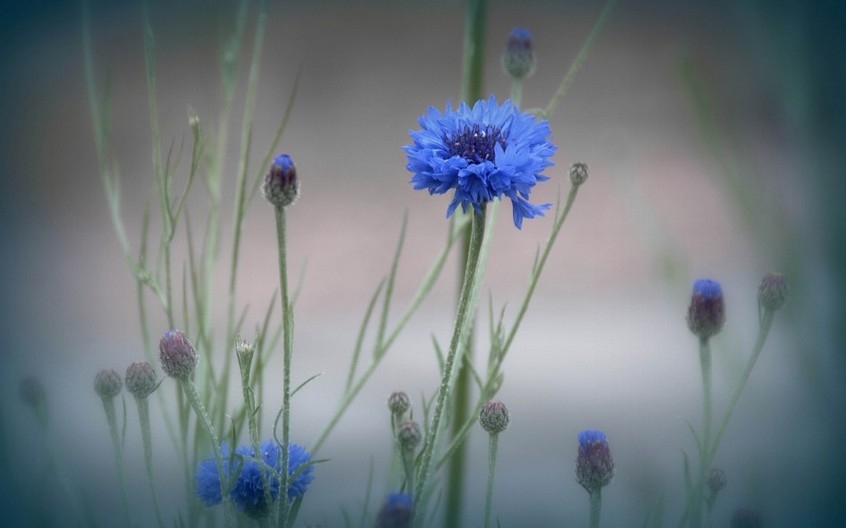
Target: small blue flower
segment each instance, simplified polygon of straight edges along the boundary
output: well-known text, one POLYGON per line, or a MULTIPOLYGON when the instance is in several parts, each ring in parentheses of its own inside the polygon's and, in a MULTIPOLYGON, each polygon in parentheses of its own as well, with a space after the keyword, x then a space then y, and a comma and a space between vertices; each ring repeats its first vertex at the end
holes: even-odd
POLYGON ((482 206, 495 198, 507 197, 512 201, 514 225, 521 229, 523 219, 542 215, 552 204, 534 205, 527 200, 536 183, 549 179, 540 172, 553 164, 549 159, 557 148, 546 140, 551 132, 547 120, 536 121, 531 114, 521 112, 509 99, 500 106, 492 94, 488 99, 477 101, 472 108, 462 102, 456 111, 448 104, 443 113, 432 106, 418 121, 421 130, 409 131, 413 144, 404 146, 408 161, 406 168, 415 175, 410 180, 415 190, 427 189, 430 194, 443 194, 454 188, 454 196, 447 209, 448 218, 460 204, 464 211, 471 205, 477 213, 482 213, 482 206))
MULTIPOLYGON (((232 455, 226 442, 221 445, 224 469, 227 476, 231 472, 241 468, 238 478, 232 485, 229 496, 239 509, 252 517, 260 517, 268 513, 268 505, 265 500, 264 481, 268 483, 271 497, 274 502, 279 497, 279 487, 280 451, 279 446, 274 440, 266 440, 261 443, 260 447, 263 464, 257 463, 251 446, 245 445, 239 446, 232 455), (267 469, 272 468, 272 472, 267 469)), ((215 460, 211 458, 200 462, 195 477, 196 494, 207 507, 218 504, 222 501, 220 480, 215 460)), ((288 491, 289 500, 302 497, 313 479, 313 465, 308 465, 290 484, 288 491)), ((292 443, 289 450, 289 475, 293 475, 302 465, 310 462, 310 454, 303 447, 292 443)))
POLYGON ((408 528, 411 524, 413 513, 413 500, 410 495, 403 493, 394 493, 390 494, 378 513, 376 521, 376 528, 408 528))

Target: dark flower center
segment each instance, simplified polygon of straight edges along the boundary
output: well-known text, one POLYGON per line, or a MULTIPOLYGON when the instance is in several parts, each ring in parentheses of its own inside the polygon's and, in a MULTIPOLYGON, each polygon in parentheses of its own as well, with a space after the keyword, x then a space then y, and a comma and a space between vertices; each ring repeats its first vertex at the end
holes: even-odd
POLYGON ((465 125, 460 132, 455 132, 446 139, 449 146, 449 152, 451 156, 458 155, 477 164, 485 160, 494 161, 495 157, 495 147, 497 143, 504 149, 506 145, 506 139, 499 128, 495 126, 475 124, 471 126, 465 125))

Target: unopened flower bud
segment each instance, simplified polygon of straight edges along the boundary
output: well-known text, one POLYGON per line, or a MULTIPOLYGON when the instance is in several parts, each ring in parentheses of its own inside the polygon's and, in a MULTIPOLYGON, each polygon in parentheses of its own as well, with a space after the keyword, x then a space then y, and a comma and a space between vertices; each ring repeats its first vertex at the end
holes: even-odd
POLYGON ((532 39, 532 34, 528 29, 522 28, 513 28, 509 34, 507 46, 502 58, 503 69, 511 76, 516 79, 521 79, 532 75, 536 62, 533 52, 532 39))
POLYGON ((112 369, 103 369, 96 375, 94 384, 95 390, 103 399, 112 399, 118 395, 122 388, 122 382, 118 373, 112 369))
POLYGON ((388 407, 392 414, 397 417, 401 417, 410 409, 411 405, 409 397, 405 392, 398 391, 391 394, 388 400, 388 407))
POLYGON ((29 375, 28 377, 22 379, 19 388, 21 397, 24 402, 31 407, 36 408, 42 404, 46 399, 44 387, 38 379, 29 375))
POLYGON ((587 164, 579 162, 577 162, 570 167, 569 174, 571 182, 574 187, 577 187, 581 185, 588 179, 589 173, 587 164))
POLYGON ((486 402, 480 412, 479 418, 479 422, 483 429, 491 435, 495 435, 504 431, 509 424, 510 418, 507 407, 502 402, 491 400, 486 402))
POLYGON ((390 494, 378 513, 375 524, 376 528, 407 528, 411 526, 413 511, 413 501, 412 496, 404 493, 394 493, 390 494))
POLYGON ((397 436, 401 447, 406 451, 413 451, 420 443, 422 439, 422 433, 419 425, 413 421, 405 421, 400 426, 397 436))
POLYGON ((731 518, 730 527, 733 528, 761 528, 763 524, 760 512, 757 510, 749 508, 742 508, 735 511, 731 518))
POLYGON ((687 318, 687 322, 691 331, 701 339, 705 340, 718 333, 722 328, 725 321, 725 307, 723 294, 721 286, 718 282, 708 279, 699 279, 694 282, 692 295, 687 318))
POLYGON ((263 189, 264 194, 267 200, 277 208, 284 208, 294 203, 299 195, 299 183, 297 177, 296 168, 291 157, 287 154, 281 154, 275 158, 265 178, 263 189))
POLYGON ((711 468, 708 473, 707 478, 707 485, 714 496, 727 486, 727 478, 724 470, 717 468, 711 468))
POLYGON ((127 389, 135 398, 142 399, 150 395, 158 386, 158 382, 156 374, 150 363, 146 362, 134 362, 127 368, 125 376, 125 382, 127 389))
POLYGON ((255 342, 251 342, 239 338, 236 340, 235 349, 237 359, 241 368, 248 368, 251 364, 256 348, 255 342))
POLYGON ((777 310, 783 306, 787 298, 789 291, 789 285, 785 277, 782 273, 774 272, 769 272, 763 279, 758 292, 758 299, 760 306, 766 310, 773 311, 777 310))
POLYGON ((197 355, 194 347, 181 330, 170 330, 162 336, 159 346, 162 369, 168 376, 181 380, 186 380, 193 372, 196 366, 197 360, 197 355))
POLYGON ((576 480, 590 493, 597 491, 612 481, 614 474, 614 465, 605 434, 596 430, 586 430, 580 432, 578 436, 579 443, 578 454, 576 461, 576 480))

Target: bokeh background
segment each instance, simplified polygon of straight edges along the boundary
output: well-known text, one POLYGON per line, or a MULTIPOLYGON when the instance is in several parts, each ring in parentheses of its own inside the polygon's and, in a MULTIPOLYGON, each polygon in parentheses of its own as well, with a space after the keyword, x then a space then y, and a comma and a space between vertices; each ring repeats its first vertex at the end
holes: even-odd
MULTIPOLYGON (((620 2, 551 123, 557 151, 550 181, 537 187, 532 201, 553 202, 568 189, 567 167, 585 161, 592 170, 553 252, 531 308, 505 366, 505 384, 498 395, 511 409, 512 425, 501 439, 494 508, 504 526, 585 526, 588 498, 573 478, 577 431, 593 427, 607 432, 617 465, 617 478, 604 492, 604 526, 638 526, 662 499, 667 527, 676 523, 683 503, 682 452, 695 450, 684 419, 700 423, 698 346, 683 322, 693 279, 710 276, 724 284, 729 322, 715 341, 715 415, 720 415, 756 335, 758 282, 769 269, 785 271, 792 285, 791 302, 781 311, 714 463, 727 471, 729 482, 715 509, 714 526, 727 526, 735 508, 759 508, 767 526, 841 526, 846 524, 844 446, 844 249, 846 138, 843 107, 846 37, 843 8, 838 2, 620 2)), ((145 357, 137 323, 134 285, 115 238, 101 184, 83 75, 81 9, 75 2, 9 2, 0 7, 0 272, 1 513, 7 526, 70 525, 75 506, 56 484, 55 471, 64 472, 101 526, 118 525, 121 519, 112 451, 100 402, 91 385, 102 367, 119 370, 145 357), (19 381, 35 375, 46 385, 51 431, 45 436, 19 396, 19 381), (57 467, 45 468, 48 451, 59 453, 57 467), (37 514, 47 503, 60 513, 37 514)), ((405 306, 447 235, 446 198, 411 191, 402 148, 424 109, 458 100, 463 26, 463 2, 318 2, 271 2, 257 101, 252 165, 267 147, 300 67, 300 88, 281 147, 296 159, 304 193, 288 214, 291 275, 306 270, 297 304, 294 381, 323 373, 294 399, 293 438, 307 447, 326 423, 339 397, 356 331, 370 295, 387 271, 403 215, 408 214, 407 248, 400 262, 397 307, 405 306)), ((319 467, 299 522, 343 527, 343 512, 359 518, 369 473, 373 467, 372 513, 385 493, 391 439, 385 398, 399 388, 412 395, 416 410, 437 385, 437 369, 431 339, 449 340, 459 263, 451 258, 446 274, 320 453, 332 461, 319 467)), ((113 147, 122 175, 123 215, 132 246, 137 249, 144 208, 154 201, 140 4, 93 1, 91 6, 96 79, 111 86, 113 147)), ((221 99, 217 53, 236 6, 223 2, 181 1, 150 7, 157 51, 158 101, 164 146, 190 141, 188 107, 213 132, 221 99)), ((494 1, 489 3, 484 90, 506 98, 510 84, 498 65, 510 28, 526 26, 534 32, 538 69, 524 87, 524 108, 545 106, 601 11, 601 2, 494 1)), ((517 232, 507 204, 502 210, 483 292, 512 319, 536 249, 548 236, 550 218, 530 220, 517 232)), ((277 282, 272 208, 257 199, 247 217, 237 303, 252 306, 247 327, 256 325, 277 282)), ((175 515, 185 498, 176 459, 153 400, 157 471, 165 511, 175 515)), ((132 400, 128 407, 126 463, 133 510, 140 525, 153 525, 132 400)), ((481 524, 487 441, 481 429, 472 434, 465 525, 481 524)), ((235 174, 246 71, 241 71, 225 174, 235 174)), ((226 258, 221 259, 215 317, 225 317, 226 258)), ((206 195, 199 184, 187 205, 194 221, 201 222, 206 195)), ((266 396, 263 429, 268 432, 281 397, 270 389, 266 396)), ((226 256, 232 233, 227 223, 221 254, 226 256)), ((200 351, 212 362, 226 350, 200 351)), ((224 219, 231 218, 231 199, 224 198, 224 219)), ((232 197, 234 175, 223 188, 232 197)), ((166 327, 155 313, 150 325, 166 327)))

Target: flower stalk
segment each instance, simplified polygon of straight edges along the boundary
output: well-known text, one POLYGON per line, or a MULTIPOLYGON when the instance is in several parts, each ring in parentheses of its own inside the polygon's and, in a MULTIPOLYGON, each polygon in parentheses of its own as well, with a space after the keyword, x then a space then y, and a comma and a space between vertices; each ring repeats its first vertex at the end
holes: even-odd
MULTIPOLYGON (((293 344, 293 318, 292 309, 289 298, 287 275, 286 240, 286 222, 284 206, 275 206, 275 213, 277 236, 280 289, 283 325, 283 385, 282 422, 281 463, 282 470, 280 489, 287 490, 290 484, 288 472, 290 441, 290 401, 291 397, 290 374, 293 344)), ((286 496, 279 501, 279 528, 287 528, 290 505, 286 496)))
POLYGON ((449 390, 453 380, 453 368, 469 328, 468 322, 475 308, 473 296, 474 288, 477 278, 477 271, 484 232, 485 220, 483 207, 481 215, 471 210, 471 235, 466 265, 452 337, 443 370, 431 424, 429 428, 421 459, 420 475, 417 482, 414 504, 416 505, 413 525, 419 527, 423 526, 425 500, 429 493, 428 489, 433 453, 440 437, 441 421, 449 390))

